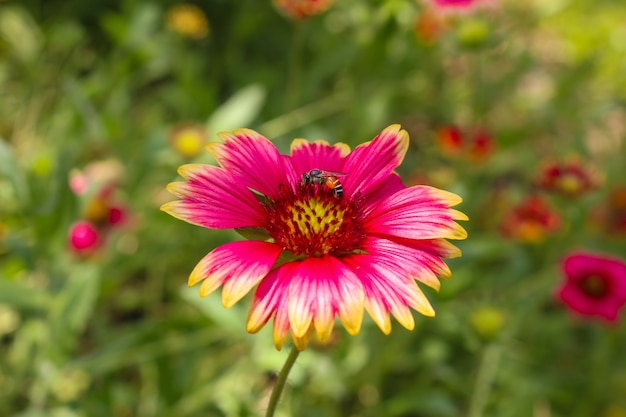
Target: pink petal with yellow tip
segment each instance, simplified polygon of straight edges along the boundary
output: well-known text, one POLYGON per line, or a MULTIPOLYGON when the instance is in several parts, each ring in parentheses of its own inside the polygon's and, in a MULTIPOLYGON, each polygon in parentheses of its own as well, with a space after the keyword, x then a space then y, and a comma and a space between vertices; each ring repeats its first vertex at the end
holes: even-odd
POLYGON ((434 311, 425 297, 413 279, 406 275, 404 270, 376 262, 379 258, 366 254, 358 254, 346 257, 342 261, 352 269, 358 275, 363 287, 365 295, 365 305, 367 310, 383 332, 387 333, 390 329, 386 316, 389 311, 404 327, 413 328, 413 319, 408 307, 412 307, 422 314, 433 317, 434 311))
POLYGON ((194 165, 192 169, 181 169, 181 174, 185 175, 188 180, 184 182, 176 182, 168 185, 168 191, 182 199, 164 204, 161 209, 175 217, 190 223, 205 227, 221 229, 254 226, 263 226, 264 220, 262 208, 252 192, 241 185, 227 172, 217 167, 206 165, 194 165))
POLYGON ((407 151, 409 143, 409 138, 407 132, 400 129, 400 125, 392 125, 384 130, 370 142, 358 146, 347 156, 342 170, 349 174, 343 182, 347 194, 351 195, 358 191, 362 194, 366 194, 378 186, 381 181, 385 179, 399 166, 407 151))
POLYGON ((192 272, 189 278, 189 285, 192 286, 199 282, 203 281, 200 291, 202 296, 206 296, 223 284, 223 304, 229 308, 244 296, 268 274, 281 252, 280 248, 272 243, 257 241, 237 241, 222 245, 211 252, 200 261, 192 272))
POLYGON ((349 152, 349 147, 344 144, 339 144, 331 145, 324 141, 318 141, 310 142, 303 139, 297 139, 292 142, 291 149, 292 161, 295 171, 300 174, 307 172, 313 169, 323 169, 321 170, 340 172, 343 168, 343 161, 345 157, 349 152))
POLYGON ((439 238, 458 239, 465 239, 468 233, 453 220, 466 218, 462 213, 448 208, 449 204, 457 201, 453 194, 430 187, 424 186, 414 186, 397 192, 374 206, 364 209, 370 211, 366 214, 365 225, 365 232, 372 235, 396 237, 412 239, 435 239, 439 238))
POLYGON ((297 337, 304 335, 312 322, 319 339, 324 342, 331 334, 337 314, 350 334, 357 334, 361 324, 363 312, 363 290, 360 282, 356 275, 339 260, 334 257, 327 256, 318 258, 314 257, 303 260, 296 271, 289 289, 289 315, 293 334, 297 337))
POLYGON ((300 262, 290 262, 279 267, 271 271, 260 283, 255 292, 249 309, 246 330, 251 333, 257 333, 266 323, 274 313, 274 342, 277 349, 280 349, 288 336, 290 327, 288 309, 288 289, 294 273, 300 262))
POLYGON ((291 187, 299 178, 299 174, 295 173, 288 157, 280 154, 274 144, 264 137, 253 130, 245 129, 240 129, 230 133, 223 133, 219 136, 225 141, 221 143, 210 143, 207 148, 221 166, 246 187, 249 187, 268 197, 275 197, 281 185, 291 187))

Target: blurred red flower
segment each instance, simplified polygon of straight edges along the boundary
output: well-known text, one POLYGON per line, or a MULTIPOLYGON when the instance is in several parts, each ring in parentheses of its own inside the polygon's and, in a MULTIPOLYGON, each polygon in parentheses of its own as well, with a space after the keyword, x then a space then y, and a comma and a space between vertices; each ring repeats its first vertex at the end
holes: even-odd
POLYGON ((445 155, 452 156, 456 156, 461 153, 463 146, 463 140, 461 131, 456 125, 446 125, 437 129, 436 134, 436 139, 438 147, 445 155))
POLYGON ((414 32, 418 40, 424 44, 430 45, 437 41, 445 29, 446 23, 439 15, 430 10, 426 10, 420 13, 419 13, 414 22, 414 32))
POLYGON ((526 243, 538 243, 544 240, 546 236, 557 231, 561 223, 559 214, 551 208, 544 199, 536 195, 533 195, 528 197, 506 214, 502 220, 500 227, 502 234, 507 237, 526 243))
POLYGON ((297 20, 313 16, 325 12, 334 2, 334 0, 274 0, 274 5, 282 12, 290 18, 297 20))
POLYGON ((597 224, 606 233, 610 235, 626 235, 626 185, 621 185, 611 190, 607 198, 597 207, 591 212, 592 221, 597 224))
POLYGON ((462 132, 460 128, 454 125, 446 125, 437 129, 436 134, 436 142, 441 152, 445 155, 451 157, 464 156, 473 162, 479 163, 484 161, 492 154, 495 147, 495 141, 489 132, 482 128, 475 129, 467 136, 462 132))
POLYGON ((535 182, 542 189, 570 197, 578 197, 598 187, 600 183, 598 176, 593 171, 590 167, 583 164, 580 158, 574 157, 563 162, 551 161, 544 162, 538 177, 535 182))
POLYGON ((570 253, 564 260, 562 266, 565 276, 565 280, 558 291, 558 297, 575 313, 585 316, 598 316, 610 322, 617 320, 618 314, 626 302, 626 264, 623 260, 587 253, 570 253))

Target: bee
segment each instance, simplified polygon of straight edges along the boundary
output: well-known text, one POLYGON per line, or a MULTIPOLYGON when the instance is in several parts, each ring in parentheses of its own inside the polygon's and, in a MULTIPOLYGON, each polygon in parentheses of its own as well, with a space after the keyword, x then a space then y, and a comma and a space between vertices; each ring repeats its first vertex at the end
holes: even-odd
POLYGON ((339 172, 327 171, 319 169, 313 169, 302 174, 302 184, 304 185, 315 184, 324 185, 329 188, 332 189, 336 198, 341 198, 343 195, 343 187, 338 177, 345 177, 347 174, 339 172))

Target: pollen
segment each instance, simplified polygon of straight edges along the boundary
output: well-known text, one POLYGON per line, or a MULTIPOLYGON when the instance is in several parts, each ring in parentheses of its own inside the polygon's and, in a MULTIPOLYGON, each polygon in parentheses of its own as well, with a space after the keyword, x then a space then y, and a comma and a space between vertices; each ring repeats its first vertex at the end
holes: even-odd
POLYGON ((263 204, 266 215, 266 228, 273 240, 285 250, 296 256, 309 256, 338 255, 353 253, 360 249, 363 236, 359 195, 349 199, 335 197, 333 190, 323 185, 313 184, 306 185, 297 184, 294 191, 286 187, 282 187, 278 197, 263 204))

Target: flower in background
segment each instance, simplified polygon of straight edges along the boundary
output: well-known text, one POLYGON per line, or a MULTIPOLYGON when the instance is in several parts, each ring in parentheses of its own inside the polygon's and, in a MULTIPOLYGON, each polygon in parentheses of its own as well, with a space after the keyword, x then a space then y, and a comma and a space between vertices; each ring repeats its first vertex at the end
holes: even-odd
POLYGON ((123 171, 121 164, 116 160, 104 160, 90 163, 82 171, 75 169, 70 173, 69 184, 71 190, 79 197, 82 208, 80 218, 70 226, 68 233, 69 248, 74 252, 80 255, 89 255, 95 252, 105 241, 109 230, 123 226, 126 222, 128 217, 128 211, 125 205, 115 196, 123 171))
POLYGON ((439 277, 448 278, 452 273, 442 259, 460 256, 460 250, 445 239, 464 239, 468 234, 455 220, 468 220, 464 214, 449 207, 462 202, 457 195, 427 186, 406 187, 394 172, 405 156, 409 142, 408 134, 396 124, 384 130, 370 142, 362 144, 351 151, 347 145, 297 139, 292 142, 291 155, 282 155, 270 141, 256 132, 246 129, 219 135, 223 142, 211 143, 206 147, 220 166, 184 165, 178 171, 187 181, 169 184, 168 190, 181 199, 164 204, 161 208, 176 218, 204 227, 218 229, 233 228, 253 240, 237 241, 220 246, 204 257, 190 274, 189 286, 202 282, 199 294, 204 297, 223 285, 222 300, 225 307, 231 307, 256 286, 248 316, 247 331, 256 333, 274 316, 274 345, 280 349, 290 333, 297 349, 304 350, 313 331, 321 342, 329 340, 337 315, 350 335, 360 331, 364 308, 386 335, 391 331, 390 313, 406 328, 411 329, 415 326, 410 307, 427 316, 434 316, 434 311, 416 281, 438 290, 440 286, 439 277))
POLYGON ((492 0, 424 0, 425 4, 437 12, 442 13, 469 13, 473 12, 479 8, 486 6, 492 3, 492 0))
POLYGON ((456 125, 447 125, 441 127, 436 130, 436 142, 442 153, 448 156, 457 156, 461 154, 463 147, 463 140, 461 131, 456 125))
POLYGON ((617 235, 621 236, 626 234, 626 185, 621 185, 612 189, 609 193, 608 197, 597 207, 592 211, 591 216, 592 221, 597 224, 606 234, 613 235, 617 235))
POLYGON ((495 147, 495 142, 492 136, 486 130, 482 129, 477 129, 472 136, 468 148, 468 155, 471 161, 478 163, 484 161, 492 154, 495 147))
POLYGON ((72 224, 69 230, 68 237, 70 248, 75 252, 81 254, 90 254, 101 245, 101 236, 97 227, 91 223, 85 220, 79 220, 72 224))
POLYGON ((108 159, 104 160, 96 161, 90 163, 82 170, 75 169, 70 172, 69 183, 70 189, 77 195, 81 196, 90 193, 97 192, 106 187, 117 186, 124 174, 124 169, 121 163, 115 159, 108 159))
POLYGON ((500 230, 504 236, 526 243, 537 243, 541 242, 549 235, 557 231, 561 223, 559 214, 552 210, 546 201, 538 196, 534 195, 526 198, 505 215, 500 224, 500 230))
POLYGON ((186 37, 198 40, 206 37, 209 31, 208 21, 203 11, 195 5, 187 3, 175 5, 169 8, 166 13, 166 24, 169 29, 186 37))
POLYGON ((297 20, 313 16, 325 12, 334 2, 334 0, 273 0, 275 6, 283 13, 289 17, 297 20))
POLYGON ((205 128, 203 126, 195 124, 184 124, 171 128, 168 135, 171 146, 182 156, 189 159, 193 158, 201 153, 207 141, 206 132, 205 128))
POLYGON ((496 143, 487 130, 480 128, 475 129, 468 135, 464 134, 459 127, 452 125, 446 125, 437 129, 436 134, 436 142, 438 147, 443 154, 449 157, 454 157, 463 156, 476 163, 484 162, 493 152, 496 143))
POLYGON ((469 322, 474 331, 480 336, 486 340, 490 340, 496 338, 502 331, 506 324, 506 314, 500 309, 494 307, 484 306, 472 311, 469 316, 469 322))
POLYGON ((616 320, 621 309, 626 303, 626 263, 622 260, 594 254, 580 252, 569 254, 564 260, 562 266, 565 276, 565 281, 558 291, 559 298, 573 311, 584 316, 598 316, 608 321, 612 322, 616 320))
POLYGON ((536 182, 537 186, 545 190, 557 193, 569 197, 578 197, 595 189, 599 186, 600 180, 591 168, 584 165, 579 158, 575 157, 563 162, 550 161, 544 162, 536 182))
POLYGON ((441 16, 427 9, 419 13, 415 19, 414 24, 414 32, 418 40, 424 44, 430 45, 436 42, 440 37, 445 29, 446 23, 441 17, 441 16))

